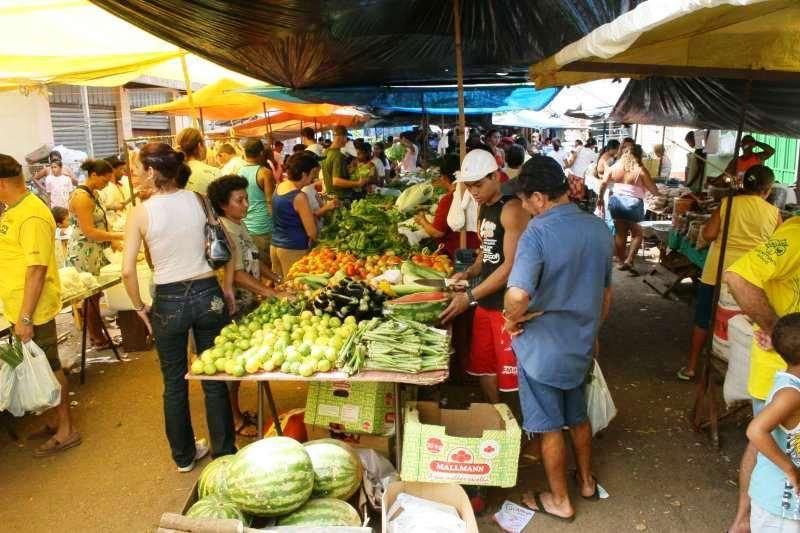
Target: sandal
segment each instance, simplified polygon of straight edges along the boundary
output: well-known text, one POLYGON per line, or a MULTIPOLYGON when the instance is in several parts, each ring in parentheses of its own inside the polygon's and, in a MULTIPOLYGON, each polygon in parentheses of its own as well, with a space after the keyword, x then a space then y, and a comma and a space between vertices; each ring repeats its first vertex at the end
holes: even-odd
POLYGON ((49 425, 45 425, 44 427, 37 431, 27 436, 27 440, 33 440, 48 439, 57 433, 57 428, 50 427, 49 425))
POLYGON ((694 373, 690 374, 689 375, 687 367, 682 367, 677 373, 677 378, 682 381, 690 382, 694 380, 695 376, 696 375, 694 373))
POLYGON ((75 430, 68 438, 63 441, 59 441, 54 437, 51 438, 33 452, 33 456, 37 458, 47 457, 77 446, 81 444, 82 440, 80 434, 75 430))
POLYGON ((532 492, 532 497, 537 507, 536 509, 525 503, 524 499, 530 499, 530 493, 523 494, 523 505, 536 513, 551 517, 564 522, 571 523, 576 519, 574 514, 568 517, 561 516, 548 511, 546 509, 541 499, 541 492, 532 492))
MULTIPOLYGON (((585 496, 579 492, 579 494, 583 499, 591 501, 600 501, 599 487, 599 483, 596 477, 592 474, 592 479, 594 482, 595 486, 593 494, 589 496, 585 496)), ((573 470, 571 473, 574 480, 576 484, 580 488, 579 474, 577 470, 573 470)))
POLYGON ((627 271, 631 269, 631 266, 626 262, 624 262, 618 266, 618 270, 623 271, 627 271))

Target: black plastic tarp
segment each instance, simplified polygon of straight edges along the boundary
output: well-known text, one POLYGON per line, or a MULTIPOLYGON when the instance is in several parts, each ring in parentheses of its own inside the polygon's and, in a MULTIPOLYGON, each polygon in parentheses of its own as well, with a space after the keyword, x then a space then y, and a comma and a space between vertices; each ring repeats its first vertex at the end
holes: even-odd
MULTIPOLYGON (((734 130, 738 129, 744 97, 746 81, 731 79, 693 78, 671 78, 651 77, 643 80, 631 80, 612 111, 611 118, 619 122, 671 126, 684 126, 713 129, 734 130)), ((753 80, 744 130, 775 134, 792 137, 800 137, 800 83, 788 81, 765 81, 753 80)))
MULTIPOLYGON (((182 48, 236 71, 279 86, 295 88, 333 86, 378 85, 389 83, 452 83, 455 79, 453 0, 196 0, 91 0, 97 5, 141 28, 182 48)), ((525 81, 529 66, 632 8, 642 0, 461 0, 463 57, 467 82, 525 81)))

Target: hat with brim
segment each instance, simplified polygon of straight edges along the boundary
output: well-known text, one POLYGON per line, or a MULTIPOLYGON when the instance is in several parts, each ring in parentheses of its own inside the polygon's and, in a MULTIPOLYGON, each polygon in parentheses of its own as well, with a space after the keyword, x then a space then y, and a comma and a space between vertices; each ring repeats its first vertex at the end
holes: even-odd
POLYGON ((467 154, 462 162, 460 171, 455 172, 456 182, 469 183, 478 181, 500 169, 494 156, 484 149, 474 149, 467 154))

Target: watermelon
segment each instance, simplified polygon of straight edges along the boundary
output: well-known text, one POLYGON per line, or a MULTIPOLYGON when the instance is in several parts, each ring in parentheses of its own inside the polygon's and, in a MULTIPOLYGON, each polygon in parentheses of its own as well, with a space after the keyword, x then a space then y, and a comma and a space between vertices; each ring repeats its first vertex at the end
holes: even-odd
POLYGON ((247 513, 258 516, 275 516, 287 514, 301 507, 309 498, 314 486, 314 472, 311 460, 303 445, 288 437, 269 437, 250 444, 238 451, 228 468, 227 477, 228 498, 247 513))
POLYGON ((313 499, 325 497, 347 500, 359 489, 362 481, 363 467, 358 456, 350 446, 340 441, 333 439, 320 439, 306 443, 305 447, 311 459, 315 475, 314 488, 312 494, 313 499))
POLYGON ((322 498, 310 500, 298 510, 278 520, 278 526, 346 526, 357 527, 361 526, 361 520, 357 511, 346 502, 333 498, 322 498))
POLYGON ((210 495, 216 495, 225 496, 227 490, 226 485, 227 469, 234 457, 233 455, 228 455, 217 458, 207 465, 203 470, 198 480, 198 498, 203 498, 210 495))
POLYGON ((187 517, 196 518, 231 519, 236 519, 241 521, 246 524, 247 522, 245 517, 241 511, 235 504, 224 498, 216 495, 211 495, 200 499, 190 507, 186 514, 187 517))

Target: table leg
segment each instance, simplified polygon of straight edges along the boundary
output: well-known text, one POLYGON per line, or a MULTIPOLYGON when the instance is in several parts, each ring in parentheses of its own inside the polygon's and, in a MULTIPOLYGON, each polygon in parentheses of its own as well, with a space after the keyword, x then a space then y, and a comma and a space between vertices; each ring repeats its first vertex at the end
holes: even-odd
POLYGON ((401 388, 399 383, 394 383, 394 397, 395 419, 395 458, 396 462, 395 466, 398 472, 401 472, 402 449, 403 429, 403 414, 401 408, 401 388))
POLYGON ((278 413, 274 399, 272 395, 270 386, 269 382, 262 382, 264 383, 266 395, 272 418, 275 431, 278 436, 282 436, 282 429, 280 423, 279 413, 278 413))
POLYGON ((257 434, 259 439, 263 438, 264 434, 263 429, 264 425, 263 416, 263 382, 259 381, 256 382, 257 388, 257 434))
POLYGON ((80 383, 85 384, 86 349, 87 335, 88 328, 87 315, 87 304, 85 299, 81 304, 82 326, 81 355, 81 360, 80 383))
POLYGON ((90 299, 100 319, 101 326, 106 336, 111 343, 111 348, 115 356, 118 361, 122 361, 117 349, 109 332, 106 326, 105 321, 102 317, 100 313, 99 302, 95 299, 90 299))

